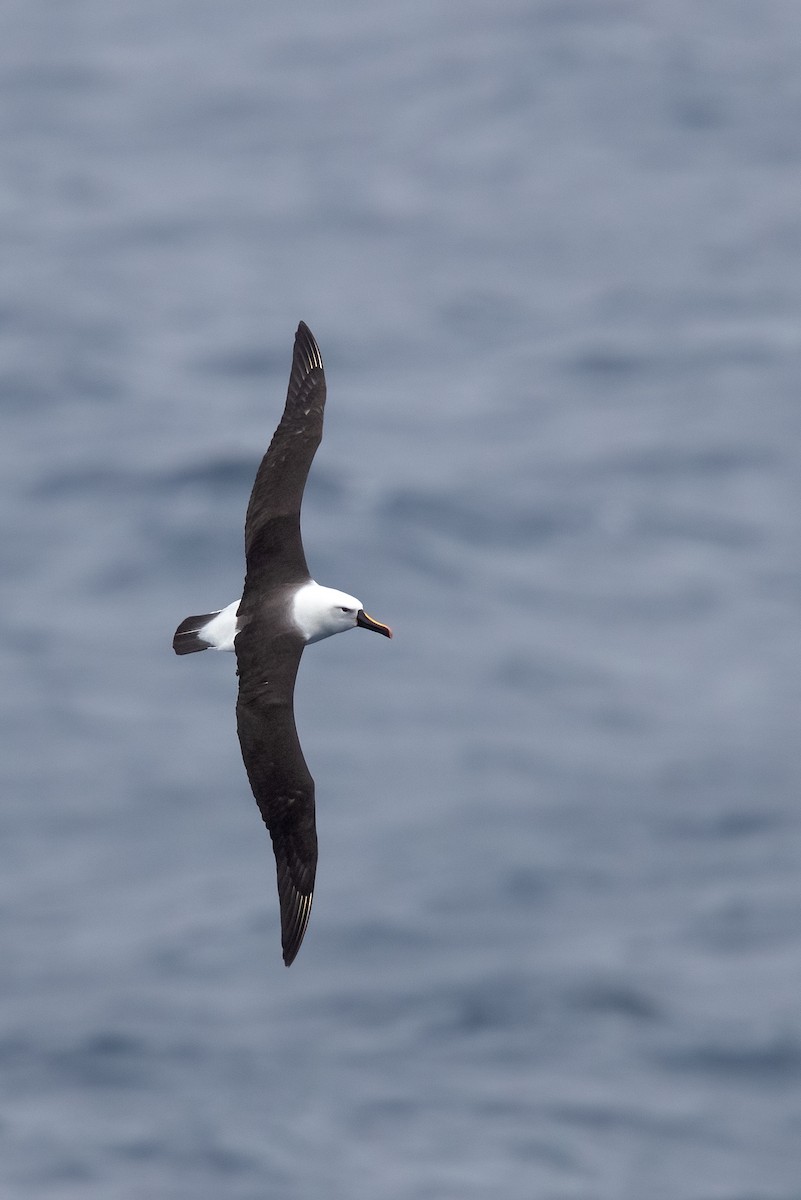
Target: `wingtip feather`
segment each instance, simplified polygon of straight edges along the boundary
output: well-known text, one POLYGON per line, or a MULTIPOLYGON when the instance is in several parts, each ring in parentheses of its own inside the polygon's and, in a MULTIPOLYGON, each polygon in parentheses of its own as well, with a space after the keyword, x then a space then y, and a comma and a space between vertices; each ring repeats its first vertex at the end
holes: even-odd
POLYGON ((313 892, 304 895, 292 889, 292 896, 287 896, 282 906, 282 946, 283 960, 287 968, 291 965, 298 953, 305 936, 309 921, 313 897, 313 892))
POLYGON ((305 369, 306 374, 315 369, 325 370, 320 350, 315 338, 308 326, 301 320, 296 331, 294 347, 294 357, 296 361, 300 361, 305 369))

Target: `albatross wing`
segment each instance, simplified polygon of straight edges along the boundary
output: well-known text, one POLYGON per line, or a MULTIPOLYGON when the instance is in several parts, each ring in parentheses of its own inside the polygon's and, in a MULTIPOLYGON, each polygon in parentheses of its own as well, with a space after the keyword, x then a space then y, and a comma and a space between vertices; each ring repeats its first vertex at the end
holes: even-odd
POLYGON ((310 579, 300 535, 300 509, 307 476, 322 435, 326 387, 321 353, 308 327, 301 322, 296 333, 285 411, 258 471, 246 513, 245 534, 247 573, 237 619, 239 630, 235 640, 239 679, 237 722, 242 755, 253 793, 271 836, 276 860, 284 961, 289 966, 298 951, 309 920, 317 860, 314 785, 300 748, 294 717, 292 693, 305 638, 289 617, 293 594, 310 579))
POLYGON ((244 674, 241 667, 237 708, 237 726, 242 755, 252 790, 271 837, 276 861, 284 962, 289 967, 300 948, 310 916, 317 860, 314 783, 304 759, 297 734, 293 710, 293 690, 303 644, 286 634, 264 638, 264 631, 254 622, 236 636, 237 661, 247 664, 244 674))
POLYGON ((258 583, 259 590, 270 583, 270 576, 286 583, 293 576, 300 580, 309 577, 300 535, 300 508, 310 466, 322 438, 326 386, 321 353, 310 330, 302 321, 296 332, 290 378, 283 416, 259 467, 250 498, 245 521, 245 545, 248 577, 243 597, 247 600, 248 584, 258 583))

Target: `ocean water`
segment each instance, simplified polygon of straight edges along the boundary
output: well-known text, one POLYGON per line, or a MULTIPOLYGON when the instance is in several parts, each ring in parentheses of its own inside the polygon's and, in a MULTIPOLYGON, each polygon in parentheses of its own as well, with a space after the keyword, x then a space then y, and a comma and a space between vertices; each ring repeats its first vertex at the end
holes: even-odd
POLYGON ((7 0, 0 21, 0 396, 0 667, 3 709, 0 906, 0 1196, 17 1200, 797 1200, 801 1195, 800 489, 801 417, 801 8, 783 0, 499 0, 302 3, 192 0, 7 0), (312 925, 292 970, 281 964, 272 854, 238 755, 231 656, 174 657, 171 634, 185 614, 230 603, 242 584, 242 522, 253 475, 283 405, 294 327, 302 317, 319 338, 329 379, 328 425, 306 496, 303 531, 314 576, 353 592, 396 632, 393 642, 356 633, 311 647, 300 669, 296 716, 317 787, 320 862, 312 925))

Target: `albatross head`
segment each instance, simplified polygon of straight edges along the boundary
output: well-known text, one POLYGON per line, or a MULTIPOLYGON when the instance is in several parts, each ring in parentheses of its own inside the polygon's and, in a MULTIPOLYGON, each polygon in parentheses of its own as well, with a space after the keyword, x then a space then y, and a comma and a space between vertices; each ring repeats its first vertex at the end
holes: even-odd
POLYGON ((311 580, 297 591, 293 600, 293 618, 308 644, 357 626, 375 631, 391 638, 392 633, 390 628, 368 616, 365 612, 360 601, 352 596, 334 589, 322 586, 311 580))

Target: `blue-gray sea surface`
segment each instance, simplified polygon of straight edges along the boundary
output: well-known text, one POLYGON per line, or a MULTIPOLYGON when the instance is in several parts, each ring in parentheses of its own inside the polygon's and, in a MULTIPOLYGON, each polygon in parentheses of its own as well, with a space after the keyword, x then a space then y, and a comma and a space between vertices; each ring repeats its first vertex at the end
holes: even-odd
POLYGON ((797 1200, 801 1195, 801 558, 801 6, 781 0, 422 0, 271 3, 260 0, 6 0, 0 24, 0 475, 0 604, 3 725, 0 902, 0 1197, 50 1200, 797 1200), (229 604, 242 587, 242 521, 252 479, 283 405, 295 324, 303 318, 321 343, 329 382, 327 429, 306 497, 303 531, 314 576, 355 593, 396 639, 351 634, 310 648, 298 678, 298 726, 317 785, 320 864, 311 929, 291 971, 281 964, 273 857, 238 755, 233 656, 174 657, 170 637, 184 615, 229 604))

